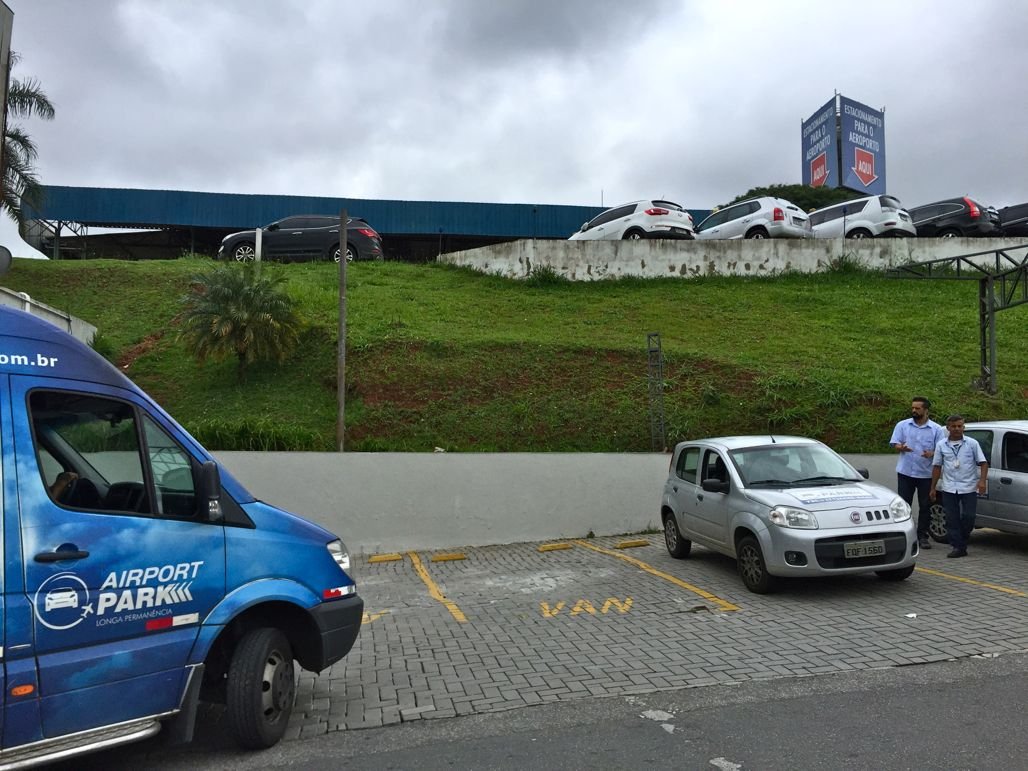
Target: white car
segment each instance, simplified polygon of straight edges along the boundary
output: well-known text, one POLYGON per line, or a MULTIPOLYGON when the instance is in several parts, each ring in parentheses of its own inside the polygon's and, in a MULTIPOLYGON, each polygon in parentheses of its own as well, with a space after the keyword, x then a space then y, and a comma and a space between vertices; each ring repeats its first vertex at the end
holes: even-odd
POLYGON ((78 608, 78 596, 76 591, 71 588, 60 588, 48 592, 45 598, 44 605, 47 612, 60 608, 78 608))
POLYGON ((809 217, 815 238, 844 238, 858 239, 876 237, 916 237, 917 233, 910 216, 897 198, 886 195, 878 195, 843 202, 811 212, 809 217))
POLYGON ((671 238, 690 239, 694 237, 692 216, 679 204, 664 200, 647 200, 633 202, 609 209, 583 224, 579 231, 570 236, 569 240, 610 240, 656 238, 671 238))
POLYGON ((867 471, 859 471, 823 443, 807 438, 777 435, 724 437, 682 442, 676 446, 662 495, 661 516, 666 546, 672 558, 688 558, 693 542, 736 559, 741 580, 749 590, 760 594, 773 590, 781 577, 838 575, 873 572, 886 581, 903 581, 913 573, 919 548, 910 508, 895 492, 867 480, 867 471))
POLYGON ((799 207, 784 199, 772 197, 760 197, 729 205, 713 212, 696 227, 695 234, 697 239, 729 239, 808 238, 812 236, 809 218, 799 207))

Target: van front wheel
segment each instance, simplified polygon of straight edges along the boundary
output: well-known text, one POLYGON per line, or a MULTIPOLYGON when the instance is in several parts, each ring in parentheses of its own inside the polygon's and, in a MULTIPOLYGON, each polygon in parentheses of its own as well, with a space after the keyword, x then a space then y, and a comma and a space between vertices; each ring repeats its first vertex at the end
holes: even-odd
POLYGON ((278 629, 261 628, 247 632, 237 646, 229 668, 227 686, 227 719, 236 741, 245 748, 256 749, 268 748, 276 744, 284 734, 292 711, 295 697, 294 663, 289 641, 278 629))

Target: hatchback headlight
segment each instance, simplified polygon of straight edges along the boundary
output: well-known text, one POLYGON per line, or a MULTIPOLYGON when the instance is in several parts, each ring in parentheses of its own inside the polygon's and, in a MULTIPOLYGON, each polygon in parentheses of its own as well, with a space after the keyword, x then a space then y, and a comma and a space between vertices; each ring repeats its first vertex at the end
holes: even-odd
POLYGON ((778 506, 770 510, 769 517, 771 522, 776 525, 786 528, 809 529, 818 529, 818 524, 816 519, 813 514, 805 510, 782 506, 778 506))
POLYGON ((891 503, 889 507, 889 514, 893 521, 898 522, 902 522, 910 519, 911 515, 911 508, 903 499, 897 496, 891 503))
POLYGON ((340 539, 327 544, 327 548, 334 561, 344 572, 348 572, 351 565, 350 557, 346 546, 340 539))

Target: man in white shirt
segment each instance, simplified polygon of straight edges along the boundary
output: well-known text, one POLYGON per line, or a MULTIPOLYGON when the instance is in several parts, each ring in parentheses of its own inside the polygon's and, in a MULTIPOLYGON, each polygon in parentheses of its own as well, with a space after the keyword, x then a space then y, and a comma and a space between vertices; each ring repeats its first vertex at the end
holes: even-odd
POLYGON ((988 462, 980 445, 974 438, 964 436, 964 418, 959 415, 950 415, 946 421, 947 438, 939 442, 936 447, 933 462, 930 496, 934 501, 938 493, 942 492, 942 505, 946 513, 946 525, 952 550, 946 555, 951 558, 967 556, 967 540, 974 527, 978 495, 987 493, 988 462))
POLYGON ((929 418, 930 401, 925 397, 914 396, 911 406, 911 417, 896 424, 889 443, 900 453, 897 465, 897 493, 911 508, 915 491, 918 499, 917 532, 920 549, 931 549, 929 534, 931 504, 929 497, 932 473, 932 461, 937 443, 945 438, 945 432, 939 424, 929 418))

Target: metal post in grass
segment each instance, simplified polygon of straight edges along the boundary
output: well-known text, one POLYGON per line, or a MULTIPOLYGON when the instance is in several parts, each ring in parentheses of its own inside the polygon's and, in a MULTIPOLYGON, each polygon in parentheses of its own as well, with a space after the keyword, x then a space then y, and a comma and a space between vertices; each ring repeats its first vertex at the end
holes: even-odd
POLYGON ((345 369, 346 329, 346 283, 347 261, 347 228, 348 218, 347 209, 343 208, 340 213, 339 248, 338 341, 337 346, 337 418, 336 437, 337 451, 344 452, 345 418, 345 392, 346 388, 345 369))
POLYGON ((648 377, 650 409, 651 449, 656 452, 666 451, 667 447, 663 393, 664 389, 663 356, 659 331, 647 334, 648 370, 648 377))

